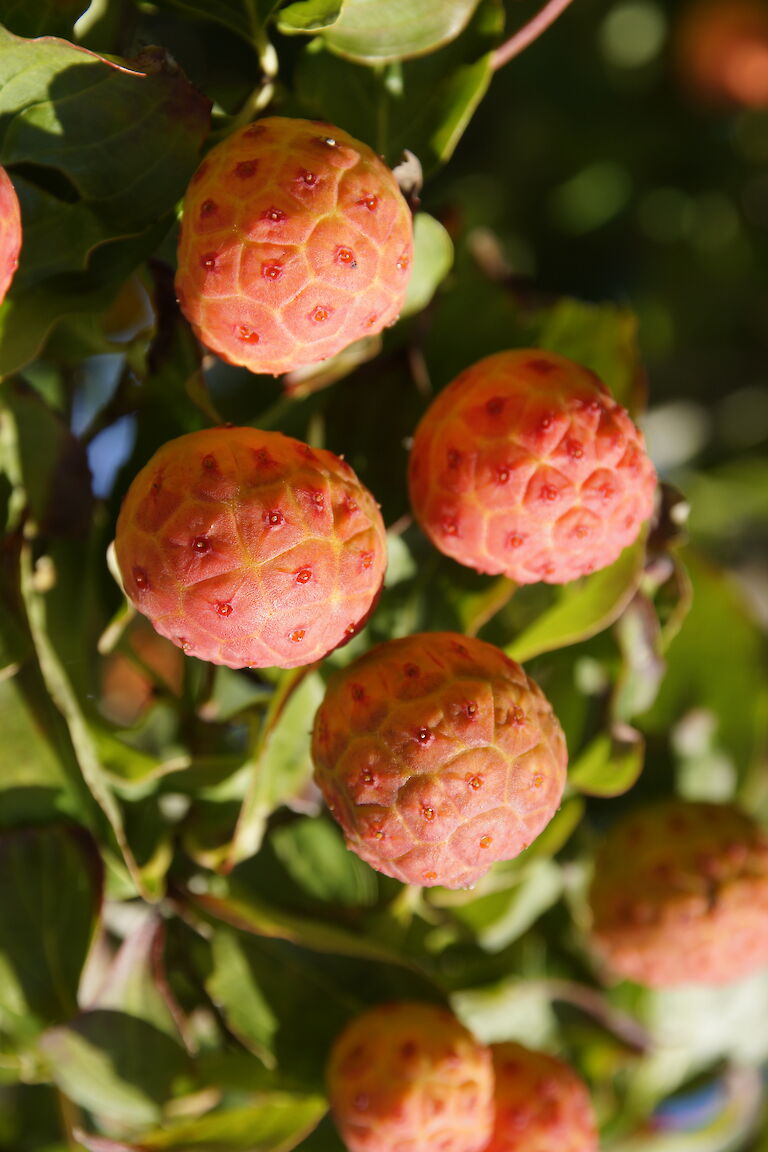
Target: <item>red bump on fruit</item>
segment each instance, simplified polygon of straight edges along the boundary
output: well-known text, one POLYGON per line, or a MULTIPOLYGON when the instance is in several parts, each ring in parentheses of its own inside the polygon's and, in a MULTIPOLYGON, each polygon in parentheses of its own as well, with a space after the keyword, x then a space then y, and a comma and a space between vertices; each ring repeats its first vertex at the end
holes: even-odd
POLYGON ((5 169, 0 166, 0 303, 4 299, 17 268, 22 240, 22 229, 19 202, 13 185, 5 169))
POLYGON ((492 1130, 493 1071, 490 1052, 446 1009, 417 1001, 379 1005, 355 1018, 336 1040, 328 1062, 327 1081, 332 1114, 348 1152, 482 1152, 492 1130))
POLYGON ((128 597, 159 631, 199 658, 232 667, 294 667, 316 661, 341 644, 364 624, 381 589, 386 562, 386 536, 378 506, 349 467, 331 452, 309 447, 279 433, 250 428, 224 427, 188 434, 165 444, 135 478, 128 491, 117 522, 115 552, 128 597), (347 533, 333 513, 353 496, 356 508, 354 534, 347 533), (359 564, 360 547, 370 562, 359 564))
POLYGON ((454 888, 472 886, 496 861, 516 857, 543 829, 557 810, 564 789, 567 758, 564 736, 547 700, 518 664, 484 641, 446 633, 423 633, 381 644, 333 676, 316 717, 312 750, 316 780, 351 849, 374 868, 409 884, 437 884, 454 888), (360 787, 361 775, 375 767, 376 791, 360 787))
POLYGON ((768 836, 749 815, 730 805, 672 799, 632 813, 613 826, 597 851, 590 899, 593 916, 592 936, 596 951, 613 974, 650 986, 665 987, 689 983, 716 984, 732 982, 768 965, 768 836))
POLYGON ((569 1065, 546 1053, 529 1049, 516 1042, 491 1045, 495 1080, 494 1100, 495 1118, 492 1136, 484 1152, 598 1152, 599 1142, 595 1114, 587 1087, 569 1065))
POLYGON ((636 539, 653 510, 656 477, 639 430, 594 374, 565 358, 540 350, 517 350, 490 355, 461 374, 427 409, 415 433, 409 468, 409 486, 413 512, 430 540, 446 555, 481 572, 504 575, 522 585, 542 580, 559 585, 611 564, 636 539))
POLYGON ((184 203, 184 225, 179 243, 176 293, 183 310, 201 341, 222 358, 258 373, 280 374, 334 355, 355 341, 394 322, 402 309, 412 257, 413 235, 411 213, 393 174, 368 146, 334 127, 333 135, 319 139, 311 121, 271 117, 232 134, 209 153, 190 184, 184 203))

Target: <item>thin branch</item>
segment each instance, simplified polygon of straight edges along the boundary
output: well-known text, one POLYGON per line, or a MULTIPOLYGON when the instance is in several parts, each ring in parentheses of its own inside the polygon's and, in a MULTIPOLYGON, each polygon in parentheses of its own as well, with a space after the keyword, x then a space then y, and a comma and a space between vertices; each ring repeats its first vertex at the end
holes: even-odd
POLYGON ((562 13, 570 4, 572 0, 548 0, 541 9, 521 28, 503 44, 497 49, 492 58, 492 67, 494 71, 499 69, 509 62, 518 55, 541 35, 562 13))

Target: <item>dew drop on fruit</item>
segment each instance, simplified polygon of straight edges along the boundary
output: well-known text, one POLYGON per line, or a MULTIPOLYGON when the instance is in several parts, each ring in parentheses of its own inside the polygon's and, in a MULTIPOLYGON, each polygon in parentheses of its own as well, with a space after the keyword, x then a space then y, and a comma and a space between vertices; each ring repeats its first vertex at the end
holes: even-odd
POLYGON ((139 567, 134 567, 133 572, 133 578, 137 588, 142 591, 146 590, 150 587, 150 583, 148 575, 144 569, 139 567))
POLYGON ((511 534, 508 538, 507 543, 508 547, 516 549, 522 546, 524 539, 521 535, 517 534, 511 534))
POLYGON ((284 518, 281 512, 277 510, 271 510, 265 514, 265 520, 269 526, 277 526, 284 522, 284 518))
POLYGON ((194 550, 199 553, 203 553, 207 551, 210 545, 208 539, 204 536, 198 536, 193 541, 192 545, 194 550))
POLYGON ((283 273, 283 267, 278 263, 264 263, 261 270, 263 277, 271 281, 276 281, 280 279, 283 273))
POLYGON ((201 257, 201 264, 204 269, 210 271, 215 269, 217 257, 216 253, 207 253, 201 257))
POLYGON ((231 604, 227 602, 218 602, 216 606, 216 610, 219 615, 223 617, 227 617, 231 615, 233 611, 233 608, 231 604))
POLYGON ((422 812, 423 818, 427 821, 431 821, 435 818, 435 813, 433 808, 429 806, 422 806, 422 812))
POLYGON ((355 268, 356 264, 353 251, 350 248, 344 247, 337 248, 335 257, 337 262, 343 265, 355 268))
POLYGON ((239 340, 248 344, 258 344, 260 339, 259 334, 247 325, 238 325, 236 328, 236 333, 239 340))
POLYGON ((482 779, 479 775, 474 775, 467 778, 467 782, 470 788, 476 791, 482 787, 482 779))
POLYGON ((305 629, 296 629, 289 634, 289 640, 294 643, 299 643, 304 639, 305 635, 305 629))
POLYGON ((490 847, 493 838, 489 835, 484 835, 479 842, 479 846, 484 849, 490 847))
POLYGON ((263 218, 272 222, 282 222, 287 218, 286 213, 276 207, 272 207, 263 213, 263 218))
POLYGON ((373 211, 376 209, 378 202, 378 197, 372 194, 363 197, 356 202, 358 206, 366 207, 369 211, 373 211))
POLYGON ((314 323, 321 323, 326 321, 329 317, 330 313, 333 310, 321 305, 319 305, 314 308, 309 317, 314 323))
POLYGON ((306 584, 312 579, 312 571, 308 568, 303 568, 298 571, 296 575, 296 582, 300 584, 306 584))
POLYGON ((419 728, 417 735, 417 739, 422 745, 426 745, 430 743, 432 738, 432 735, 428 728, 419 728))

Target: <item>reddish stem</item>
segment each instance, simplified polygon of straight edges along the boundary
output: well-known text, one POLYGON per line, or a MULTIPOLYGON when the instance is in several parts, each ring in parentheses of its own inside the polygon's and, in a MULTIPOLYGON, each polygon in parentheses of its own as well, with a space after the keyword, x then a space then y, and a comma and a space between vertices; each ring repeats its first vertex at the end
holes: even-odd
POLYGON ((572 0, 548 0, 534 16, 495 51, 492 60, 492 70, 498 70, 514 58, 539 37, 561 14, 570 4, 572 0))

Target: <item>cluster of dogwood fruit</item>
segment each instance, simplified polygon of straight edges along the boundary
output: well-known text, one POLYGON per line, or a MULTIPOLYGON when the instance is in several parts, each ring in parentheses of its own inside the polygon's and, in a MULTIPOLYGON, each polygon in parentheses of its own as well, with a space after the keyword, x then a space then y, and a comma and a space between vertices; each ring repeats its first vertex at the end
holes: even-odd
MULTIPOLYGON (((133 480, 117 521, 115 549, 126 595, 160 632, 190 655, 234 668, 295 667, 316 662, 359 632, 375 608, 386 570, 386 533, 375 498, 341 457, 270 430, 224 426, 184 435, 164 445, 133 480)), ((516 857, 543 830, 559 806, 567 777, 565 737, 546 697, 520 666, 487 642, 452 633, 428 633, 382 643, 334 675, 315 719, 312 746, 317 782, 351 849, 381 872, 416 885, 472 886, 496 861, 516 857)), ((413 259, 412 215, 392 173, 367 146, 328 124, 272 116, 236 132, 207 154, 185 197, 176 282, 179 304, 203 344, 224 359, 258 373, 280 374, 322 360, 394 322, 402 306, 413 259)), ((592 371, 541 349, 516 349, 489 356, 465 370, 432 402, 414 433, 408 481, 414 516, 436 548, 461 564, 522 583, 571 581, 611 564, 653 515, 656 478, 639 430, 592 371)), ((339 1040, 329 1062, 330 1095, 340 1131, 352 1152, 429 1149, 462 1152, 596 1147, 595 1126, 585 1089, 570 1070, 550 1057, 507 1044, 487 1051, 441 1008, 410 1004, 384 1006, 355 1021, 339 1040)), ((749 818, 732 807, 672 801, 615 826, 598 855, 591 895, 595 951, 611 972, 650 984, 731 980, 768 961, 768 840, 749 818)), ((1 183, 3 293, 18 259, 21 230, 12 184, 1 183)))

